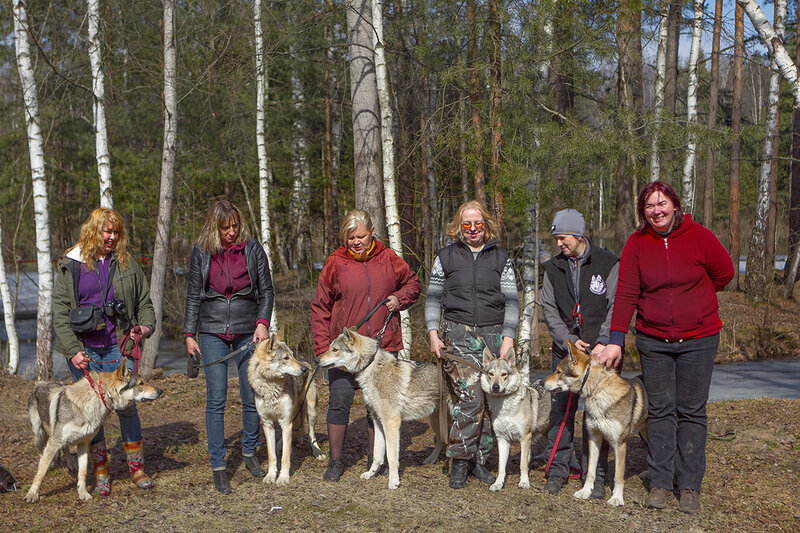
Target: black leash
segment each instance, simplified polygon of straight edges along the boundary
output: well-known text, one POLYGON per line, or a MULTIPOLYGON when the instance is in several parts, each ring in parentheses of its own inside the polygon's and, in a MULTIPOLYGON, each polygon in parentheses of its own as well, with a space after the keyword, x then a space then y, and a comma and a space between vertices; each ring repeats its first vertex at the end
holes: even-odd
POLYGON ((320 363, 316 362, 311 375, 307 380, 307 383, 296 413, 295 414, 292 419, 292 425, 296 421, 297 417, 302 410, 309 389, 314 379, 319 368, 319 364, 320 363))
POLYGON ((199 365, 198 369, 199 368, 205 368, 228 360, 234 357, 240 353, 246 351, 255 347, 255 343, 253 341, 249 341, 244 345, 218 360, 210 363, 199 365))

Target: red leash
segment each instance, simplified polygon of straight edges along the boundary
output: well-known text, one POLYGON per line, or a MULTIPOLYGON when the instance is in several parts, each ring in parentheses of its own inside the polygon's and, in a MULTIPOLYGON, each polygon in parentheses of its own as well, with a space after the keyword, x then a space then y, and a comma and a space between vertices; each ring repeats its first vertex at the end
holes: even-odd
POLYGON ((133 328, 125 334, 120 343, 120 350, 124 358, 125 357, 130 357, 134 362, 134 372, 138 373, 138 367, 139 361, 142 357, 142 353, 140 344, 142 335, 139 333, 134 333, 133 328), (124 348, 129 339, 133 341, 133 346, 130 352, 126 352, 124 348))
POLYGON ((108 409, 102 390, 101 383, 98 378, 98 380, 96 388, 92 378, 90 374, 87 369, 83 369, 84 374, 92 389, 100 398, 104 406, 108 409))
MULTIPOLYGON (((570 411, 571 406, 576 395, 570 391, 564 417, 560 425, 559 430, 545 468, 545 478, 549 477, 549 471, 560 442, 570 411)), ((568 479, 580 479, 582 476, 582 472, 571 467, 570 466, 571 472, 568 479)))

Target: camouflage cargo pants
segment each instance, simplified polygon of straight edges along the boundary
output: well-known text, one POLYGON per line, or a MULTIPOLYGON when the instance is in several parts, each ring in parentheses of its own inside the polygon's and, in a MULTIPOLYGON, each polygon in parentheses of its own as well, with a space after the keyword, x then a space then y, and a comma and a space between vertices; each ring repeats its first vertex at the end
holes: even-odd
MULTIPOLYGON (((458 459, 473 460, 479 464, 485 464, 494 443, 489 417, 485 415, 485 405, 484 394, 480 386, 480 373, 470 366, 450 361, 444 368, 452 383, 453 389, 458 398, 458 402, 454 408, 452 425, 449 434, 449 441, 446 451, 447 457, 458 459)), ((482 353, 485 345, 497 356, 502 340, 502 325, 476 327, 445 321, 444 330, 446 341, 452 348, 457 356, 482 366, 482 353)))

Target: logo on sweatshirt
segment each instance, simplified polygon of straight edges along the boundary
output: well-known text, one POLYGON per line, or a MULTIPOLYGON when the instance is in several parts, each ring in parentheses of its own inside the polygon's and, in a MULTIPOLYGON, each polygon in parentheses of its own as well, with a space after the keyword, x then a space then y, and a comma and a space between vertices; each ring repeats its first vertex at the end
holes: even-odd
POLYGON ((606 291, 606 285, 604 281, 599 274, 597 275, 593 275, 590 284, 589 288, 591 292, 597 295, 603 295, 606 291))

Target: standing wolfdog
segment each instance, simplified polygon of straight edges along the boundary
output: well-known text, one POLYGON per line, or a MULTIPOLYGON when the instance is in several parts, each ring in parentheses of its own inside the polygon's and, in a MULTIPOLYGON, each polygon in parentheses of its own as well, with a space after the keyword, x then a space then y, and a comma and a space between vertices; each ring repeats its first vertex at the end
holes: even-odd
MULTIPOLYGON (((384 454, 388 458, 389 476, 388 487, 393 490, 399 486, 399 468, 400 426, 402 421, 428 418, 435 435, 434 450, 425 460, 423 464, 431 464, 437 461, 443 446, 443 440, 437 420, 440 391, 437 365, 430 363, 400 360, 390 353, 381 349, 377 340, 356 333, 355 328, 346 328, 330 345, 328 351, 318 356, 320 367, 334 367, 351 372, 362 389, 365 404, 374 416, 375 424, 375 435, 372 465, 369 470, 361 475, 361 479, 369 479, 377 473, 384 462, 384 454)), ((450 391, 446 393, 451 404, 450 391)))
POLYGON ((498 491, 503 488, 506 475, 506 467, 512 442, 520 442, 520 480, 518 486, 522 488, 530 488, 528 468, 532 441, 536 438, 545 437, 548 429, 551 400, 550 396, 538 382, 530 386, 526 386, 516 365, 515 353, 513 347, 504 358, 495 358, 488 348, 483 349, 483 371, 481 375, 481 387, 485 394, 492 422, 492 427, 497 438, 499 459, 497 480, 489 488, 493 491, 498 491))
POLYGON ((643 385, 637 380, 622 378, 617 372, 607 369, 588 354, 579 349, 569 340, 569 353, 559 364, 555 372, 544 379, 545 389, 551 392, 569 391, 580 395, 584 401, 584 421, 590 438, 589 447, 589 462, 583 487, 573 494, 574 498, 589 499, 594 484, 600 447, 604 438, 615 452, 615 473, 613 493, 607 504, 615 506, 624 506, 623 491, 627 439, 639 433, 645 438, 648 401, 643 385))
POLYGON ((135 401, 154 400, 160 396, 161 390, 144 383, 139 375, 128 369, 126 358, 114 372, 89 372, 96 390, 85 377, 74 383, 65 385, 54 382, 44 382, 36 385, 28 401, 28 413, 35 444, 41 453, 37 471, 25 500, 32 503, 38 501, 40 486, 54 457, 62 448, 76 446, 78 455, 78 470, 77 491, 80 499, 86 501, 92 499, 86 488, 89 444, 107 415, 113 410, 123 410, 135 401))
POLYGON ((291 349, 282 341, 282 329, 278 334, 260 342, 255 349, 248 366, 248 378, 254 392, 256 408, 262 423, 266 438, 268 457, 268 471, 262 482, 283 485, 289 483, 290 471, 291 447, 293 430, 302 431, 303 420, 307 419, 309 439, 312 453, 318 461, 325 458, 316 441, 315 430, 317 392, 310 366, 296 359, 291 349), (277 461, 275 423, 281 428, 282 442, 282 450, 280 475, 277 471, 277 461))

